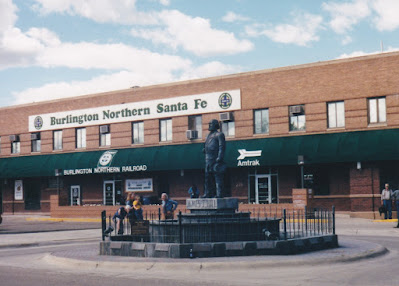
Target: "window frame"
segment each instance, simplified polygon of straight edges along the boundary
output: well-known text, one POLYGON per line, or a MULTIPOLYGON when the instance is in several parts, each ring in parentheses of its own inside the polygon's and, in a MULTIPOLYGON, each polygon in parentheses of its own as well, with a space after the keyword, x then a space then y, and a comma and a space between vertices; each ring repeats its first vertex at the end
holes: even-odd
POLYGON ((345 105, 344 101, 336 101, 332 102, 327 102, 327 128, 331 129, 336 128, 345 128, 345 105), (344 116, 341 119, 340 116, 344 116), (333 122, 334 120, 334 124, 330 124, 333 122), (342 115, 339 114, 343 113, 342 114, 342 115), (342 103, 342 108, 341 106, 342 103))
POLYGON ((111 146, 111 126, 106 124, 104 125, 100 125, 99 128, 99 146, 102 147, 106 147, 111 146), (109 132, 103 133, 100 132, 101 126, 108 126, 108 131, 109 132))
POLYGON ((173 125, 172 118, 167 118, 165 119, 160 119, 159 122, 159 141, 162 142, 171 142, 173 139, 173 125))
POLYGON ((269 108, 264 108, 262 109, 257 109, 253 111, 253 133, 256 134, 269 134, 269 108), (260 128, 257 126, 259 122, 257 122, 257 114, 260 114, 260 128), (264 131, 263 130, 263 125, 266 125, 266 127, 264 131), (264 114, 266 114, 266 117, 264 117, 263 113, 264 114), (264 124, 264 118, 266 121, 264 124), (258 130, 260 130, 261 131, 259 133, 258 130))
POLYGON ((202 139, 202 115, 192 115, 188 116, 188 130, 198 131, 198 135, 197 139, 202 139))
POLYGON ((306 131, 306 115, 305 104, 297 104, 299 105, 295 105, 289 106, 288 113, 289 111, 289 131, 291 132, 306 131), (298 113, 293 113, 291 112, 291 108, 296 106, 300 106, 303 107, 303 111, 298 113), (303 125, 303 128, 300 128, 300 124, 303 125), (301 118, 303 118, 303 122, 300 122, 301 118))
POLYGON ((37 152, 41 152, 41 134, 40 132, 36 132, 31 134, 36 134, 38 135, 38 139, 31 140, 31 151, 32 153, 37 152))
POLYGON ((384 96, 380 97, 376 97, 368 98, 367 104, 368 108, 368 123, 369 125, 378 124, 385 124, 387 121, 386 102, 386 98, 387 97, 384 96), (372 113, 373 111, 376 113, 375 116, 375 121, 373 120, 372 122, 373 117, 372 113), (371 105, 374 100, 376 105, 372 107, 371 105), (383 106, 381 105, 382 101, 383 99, 383 106), (371 110, 375 108, 375 110, 371 110))
POLYGON ((132 122, 132 144, 144 144, 144 121, 135 121, 137 122, 132 122), (136 129, 139 130, 135 132, 136 129), (136 128, 134 127, 138 127, 136 128))
POLYGON ((63 130, 54 130, 53 133, 53 151, 63 150, 63 130), (56 139, 56 135, 57 133, 57 137, 56 139), (57 142, 57 146, 56 144, 57 142))
POLYGON ((235 121, 222 121, 220 125, 220 130, 223 134, 224 132, 225 137, 235 137, 235 121))
POLYGON ((18 135, 18 139, 14 141, 11 141, 11 154, 19 154, 21 152, 20 147, 21 149, 20 138, 18 134, 17 137, 18 135))
POLYGON ((76 149, 82 149, 86 148, 87 144, 87 139, 86 141, 87 135, 86 137, 87 132, 85 127, 80 127, 75 129, 75 145, 76 149))

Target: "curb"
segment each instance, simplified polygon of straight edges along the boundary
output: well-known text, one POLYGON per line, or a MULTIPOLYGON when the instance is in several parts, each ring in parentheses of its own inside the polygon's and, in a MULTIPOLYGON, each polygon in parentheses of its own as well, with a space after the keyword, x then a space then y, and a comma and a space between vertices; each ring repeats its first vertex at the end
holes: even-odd
POLYGON ((53 245, 70 244, 78 243, 83 242, 81 243, 92 242, 98 242, 98 238, 88 238, 86 239, 79 238, 75 239, 67 239, 63 240, 47 241, 40 242, 24 243, 8 244, 4 245, 0 245, 0 249, 6 249, 11 248, 9 249, 15 248, 34 247, 49 246, 53 245))
POLYGON ((305 265, 314 265, 351 262, 377 257, 385 254, 389 252, 386 248, 380 245, 372 243, 368 243, 352 240, 349 244, 356 245, 360 243, 367 246, 360 249, 352 254, 346 254, 347 251, 340 253, 335 250, 325 250, 321 253, 316 251, 317 257, 307 257, 303 255, 271 256, 262 256, 241 257, 218 258, 174 259, 170 258, 166 259, 159 259, 155 258, 147 259, 143 258, 141 262, 136 256, 133 261, 127 257, 119 257, 121 261, 108 261, 101 256, 96 257, 99 260, 92 260, 61 257, 54 254, 48 254, 43 258, 45 262, 65 266, 92 269, 113 270, 111 269, 119 270, 124 269, 129 270, 133 269, 146 272, 170 271, 174 270, 199 273, 197 272, 231 271, 231 269, 249 270, 254 269, 262 269, 266 267, 277 267, 305 265))
POLYGON ((60 222, 101 222, 101 219, 91 218, 46 218, 34 217, 33 217, 26 218, 26 221, 43 221, 60 222))

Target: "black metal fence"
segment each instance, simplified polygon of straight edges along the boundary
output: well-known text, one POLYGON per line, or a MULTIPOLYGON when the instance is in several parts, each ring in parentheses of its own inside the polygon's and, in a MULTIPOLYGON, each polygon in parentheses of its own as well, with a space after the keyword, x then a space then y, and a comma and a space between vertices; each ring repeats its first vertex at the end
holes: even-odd
POLYGON ((335 209, 333 206, 332 210, 319 209, 287 210, 283 209, 279 212, 275 211, 274 213, 258 212, 244 213, 236 213, 230 217, 226 216, 219 218, 212 217, 200 220, 196 219, 192 220, 185 219, 188 214, 179 213, 175 219, 162 219, 160 209, 156 212, 145 212, 143 221, 130 220, 126 218, 122 221, 119 227, 120 233, 117 233, 118 227, 115 221, 103 211, 102 214, 102 236, 104 241, 106 236, 115 241, 147 241, 165 243, 186 243, 209 242, 236 241, 282 240, 333 234, 335 234, 335 209))

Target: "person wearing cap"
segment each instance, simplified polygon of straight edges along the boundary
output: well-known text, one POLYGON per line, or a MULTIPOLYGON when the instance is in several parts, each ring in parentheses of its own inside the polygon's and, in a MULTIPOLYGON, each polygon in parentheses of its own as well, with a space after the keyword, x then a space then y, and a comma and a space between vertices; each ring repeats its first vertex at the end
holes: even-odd
POLYGON ((119 208, 116 212, 113 217, 113 219, 116 225, 116 233, 120 235, 123 234, 123 221, 129 212, 131 208, 130 204, 119 208))
POLYGON ((389 214, 389 219, 392 219, 392 203, 391 199, 392 195, 392 191, 389 187, 389 184, 387 183, 386 182, 385 187, 382 191, 381 196, 381 202, 385 207, 386 210, 384 214, 384 217, 386 220, 389 214))

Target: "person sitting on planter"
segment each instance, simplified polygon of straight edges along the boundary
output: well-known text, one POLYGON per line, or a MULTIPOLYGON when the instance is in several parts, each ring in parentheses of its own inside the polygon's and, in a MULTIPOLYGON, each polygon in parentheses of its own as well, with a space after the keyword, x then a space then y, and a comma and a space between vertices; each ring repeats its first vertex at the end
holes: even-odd
POLYGON ((118 235, 122 235, 123 233, 123 221, 129 212, 131 208, 129 205, 127 205, 119 208, 116 212, 113 217, 113 219, 116 225, 116 232, 118 235))
POLYGON ((143 211, 142 206, 141 199, 139 195, 136 195, 134 200, 133 203, 134 214, 137 220, 143 220, 143 211))

